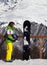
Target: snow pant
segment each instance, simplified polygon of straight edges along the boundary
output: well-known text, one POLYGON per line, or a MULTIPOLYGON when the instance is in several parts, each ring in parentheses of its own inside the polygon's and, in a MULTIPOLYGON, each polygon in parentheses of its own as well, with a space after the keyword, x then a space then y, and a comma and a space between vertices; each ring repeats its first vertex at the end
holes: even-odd
POLYGON ((30 52, 29 45, 24 45, 23 48, 24 52, 23 53, 23 60, 26 60, 24 59, 28 60, 29 58, 30 52))
POLYGON ((12 60, 11 59, 13 47, 12 43, 7 43, 6 46, 7 50, 6 51, 6 61, 12 60))

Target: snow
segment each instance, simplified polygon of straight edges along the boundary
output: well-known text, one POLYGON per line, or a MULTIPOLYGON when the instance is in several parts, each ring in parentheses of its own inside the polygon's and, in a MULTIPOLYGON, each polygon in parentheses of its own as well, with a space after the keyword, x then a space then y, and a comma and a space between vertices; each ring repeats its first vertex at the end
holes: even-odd
MULTIPOLYGON (((7 5, 3 2, 1 2, 1 0, 0 1, 0 21, 3 22, 7 22, 14 21, 14 22, 19 24, 16 24, 16 27, 20 28, 23 32, 22 26, 23 28, 23 22, 26 20, 30 20, 28 21, 34 22, 34 21, 40 24, 41 23, 42 23, 47 26, 47 0, 29 0, 31 1, 27 0, 26 1, 24 0, 18 0, 17 1, 18 2, 16 3, 15 3, 10 0, 8 0, 10 1, 6 3, 9 5, 7 5)), ((14 0, 15 2, 16 0, 14 0)))
POLYGON ((12 21, 10 20, 14 21, 18 20, 19 24, 21 22, 23 23, 24 20, 27 19, 31 21, 34 21, 38 23, 44 23, 42 24, 47 25, 47 0, 37 0, 33 1, 35 0, 29 0, 31 1, 28 0, 24 1, 26 0, 21 0, 23 1, 19 0, 17 4, 11 3, 11 0, 10 1, 9 3, 8 1, 8 5, 4 5, 4 3, 1 3, 0 6, 0 21, 12 21), (19 20, 20 18, 20 22, 19 20), (22 21, 21 20, 22 18, 22 21))
POLYGON ((29 61, 23 60, 25 61, 20 60, 16 60, 11 63, 9 62, 5 62, 1 60, 0 61, 0 65, 47 65, 47 60, 37 59, 33 59, 35 60, 27 60, 29 61))

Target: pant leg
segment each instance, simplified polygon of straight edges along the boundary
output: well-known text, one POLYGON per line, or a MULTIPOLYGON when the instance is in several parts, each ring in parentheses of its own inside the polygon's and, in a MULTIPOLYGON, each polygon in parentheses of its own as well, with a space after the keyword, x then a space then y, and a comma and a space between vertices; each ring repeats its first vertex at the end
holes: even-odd
POLYGON ((11 60, 12 52, 13 48, 12 43, 7 43, 9 44, 6 44, 7 49, 6 54, 6 59, 7 61, 11 60))

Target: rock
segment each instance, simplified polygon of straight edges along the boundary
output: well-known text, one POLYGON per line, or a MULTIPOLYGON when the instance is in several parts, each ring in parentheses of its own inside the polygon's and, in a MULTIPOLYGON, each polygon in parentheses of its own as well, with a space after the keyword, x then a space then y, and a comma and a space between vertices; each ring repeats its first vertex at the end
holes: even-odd
MULTIPOLYGON (((33 35, 39 36, 39 35, 43 36, 47 36, 47 27, 42 24, 38 24, 34 22, 32 22, 31 25, 31 35, 35 36, 33 35)), ((42 41, 43 42, 42 45, 43 48, 42 48, 44 52, 43 53, 43 58, 47 58, 47 57, 44 56, 47 56, 47 39, 45 38, 43 38, 42 41), (45 48, 45 52, 44 50, 45 48)), ((32 43, 40 49, 39 39, 34 38, 33 41, 35 43, 32 43)), ((35 51, 36 51, 36 50, 35 49, 35 51)))
MULTIPOLYGON (((17 41, 13 43, 13 49, 12 58, 15 59, 22 59, 23 57, 23 48, 24 40, 22 38, 18 38, 18 40, 17 41)), ((37 24, 39 23, 32 22, 31 25, 31 35, 40 35, 44 36, 47 35, 47 27, 42 24, 37 24)), ((34 39, 36 38, 32 39, 31 39, 30 52, 30 56, 33 60, 35 58, 39 58, 40 57, 40 53, 39 52, 40 48, 39 39, 34 39)), ((6 53, 6 47, 5 40, 1 46, 1 44, 4 39, 0 39, 0 59, 5 59, 6 53)), ((43 42, 42 45, 43 49, 42 47, 43 53, 43 58, 46 58, 47 60, 47 39, 44 39, 43 37, 42 42, 43 42)), ((21 29, 14 28, 14 33, 16 33, 18 35, 23 35, 23 33, 22 33, 21 29)), ((0 28, 0 35, 5 35, 6 31, 5 33, 5 29, 7 28, 4 27, 0 28)))

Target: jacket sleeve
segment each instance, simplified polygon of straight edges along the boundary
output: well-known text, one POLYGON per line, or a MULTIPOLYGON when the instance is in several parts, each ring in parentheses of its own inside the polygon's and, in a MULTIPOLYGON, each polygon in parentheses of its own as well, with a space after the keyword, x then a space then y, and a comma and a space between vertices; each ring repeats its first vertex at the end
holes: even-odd
POLYGON ((11 35, 9 36, 6 37, 10 40, 14 40, 13 36, 12 35, 13 35, 13 31, 11 30, 7 30, 7 35, 11 35))

